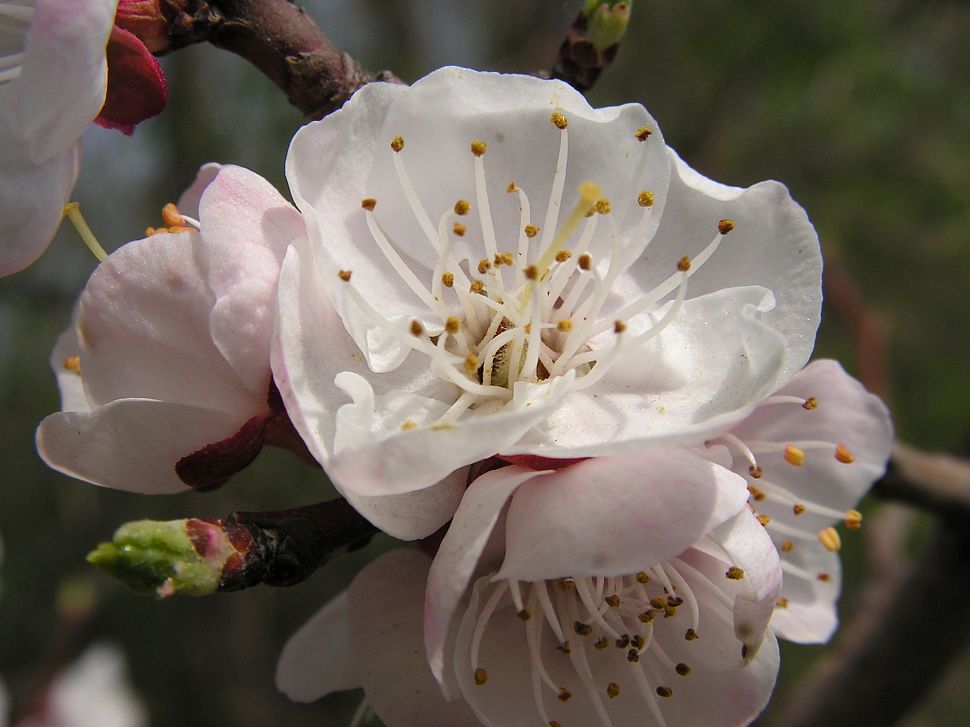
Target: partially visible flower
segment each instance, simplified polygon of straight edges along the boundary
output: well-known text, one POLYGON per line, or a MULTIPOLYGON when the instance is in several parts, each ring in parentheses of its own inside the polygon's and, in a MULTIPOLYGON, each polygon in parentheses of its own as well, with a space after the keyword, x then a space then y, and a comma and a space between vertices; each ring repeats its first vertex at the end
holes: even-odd
MULTIPOLYGON (((149 724, 146 711, 127 683, 123 654, 117 648, 103 644, 97 644, 91 647, 51 683, 41 707, 17 722, 17 727, 144 727, 149 724)), ((0 725, 4 716, 0 713, 0 725)))
POLYGON ((184 201, 189 205, 208 181, 199 204, 199 232, 174 209, 165 213, 177 231, 158 233, 120 248, 95 270, 79 300, 73 325, 59 340, 51 363, 59 380, 64 411, 48 416, 37 429, 37 450, 52 468, 96 484, 132 491, 154 493, 213 488, 253 460, 266 441, 302 448, 286 417, 272 381, 269 354, 279 264, 289 242, 305 234, 301 216, 260 176, 238 167, 207 168, 184 201))
POLYGON ((332 692, 363 688, 368 705, 388 727, 471 727, 480 723, 462 699, 446 702, 430 672, 423 645, 422 617, 425 587, 430 561, 428 556, 417 550, 397 549, 383 555, 371 562, 357 575, 349 588, 327 604, 289 640, 279 660, 276 677, 277 687, 295 701, 310 702, 332 692))
POLYGON ((446 691, 458 690, 485 725, 745 725, 764 707, 773 687, 778 666, 777 646, 768 624, 781 583, 781 567, 770 538, 747 507, 743 478, 691 451, 647 451, 592 459, 551 472, 538 472, 514 465, 483 474, 468 489, 430 570, 425 611, 425 637, 432 670, 446 691))
POLYGON ((158 63, 135 34, 113 25, 118 0, 17 0, 0 4, 0 20, 5 28, 0 38, 0 175, 2 190, 0 221, 4 234, 0 255, 0 276, 17 272, 32 263, 45 250, 56 229, 78 173, 81 134, 94 122, 130 133, 137 122, 161 112, 167 99, 167 89, 158 63))
POLYGON ((842 539, 834 526, 842 525, 851 530, 861 528, 862 516, 855 508, 859 500, 885 469, 894 437, 889 412, 879 398, 869 393, 835 361, 822 360, 811 363, 779 391, 765 399, 748 418, 714 441, 729 446, 734 456, 731 469, 748 480, 749 502, 777 546, 786 577, 771 624, 780 637, 802 643, 827 642, 837 626, 836 602, 841 586, 840 548, 842 539))
POLYGON ((280 319, 272 367, 293 423, 337 488, 377 525, 404 537, 424 537, 447 518, 422 531, 397 512, 368 510, 365 499, 422 491, 471 463, 499 455, 569 459, 700 443, 743 419, 762 398, 785 383, 808 359, 819 318, 821 265, 817 238, 809 221, 781 184, 766 182, 744 190, 716 184, 690 169, 666 147, 655 122, 639 104, 593 110, 577 92, 560 82, 445 68, 407 88, 375 83, 361 89, 340 111, 297 132, 287 158, 287 174, 294 200, 307 221, 309 241, 291 247, 281 273, 280 319))

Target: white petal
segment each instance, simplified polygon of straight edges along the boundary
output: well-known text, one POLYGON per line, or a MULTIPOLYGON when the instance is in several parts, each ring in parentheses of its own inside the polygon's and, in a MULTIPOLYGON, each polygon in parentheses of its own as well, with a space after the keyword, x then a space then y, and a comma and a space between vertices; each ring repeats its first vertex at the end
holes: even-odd
POLYGON ((385 554, 367 566, 352 583, 348 592, 349 618, 353 660, 369 702, 378 716, 389 727, 470 727, 477 723, 466 704, 460 700, 446 702, 429 669, 422 642, 422 624, 424 588, 430 559, 419 551, 399 549, 385 554))
POLYGON ((277 688, 293 701, 310 702, 332 692, 353 689, 361 686, 361 679, 355 674, 350 637, 348 602, 348 595, 345 590, 325 605, 289 639, 280 656, 275 676, 277 688))
POLYGON ((218 163, 210 162, 201 166, 192 184, 178 198, 176 205, 179 212, 195 219, 199 220, 199 210, 202 194, 215 178, 224 165, 218 163))
POLYGON ((771 619, 771 626, 780 637, 798 643, 825 643, 830 639, 838 625, 838 616, 836 604, 841 588, 841 565, 839 555, 829 551, 814 542, 798 542, 790 552, 781 553, 784 569, 786 563, 795 566, 799 571, 785 570, 780 597, 787 600, 787 606, 776 608, 771 619), (818 579, 819 573, 828 576, 823 580, 818 579))
POLYGON ((620 576, 644 570, 673 557, 744 508, 748 495, 743 478, 684 451, 643 450, 623 455, 587 460, 526 483, 515 492, 507 518, 507 555, 497 577, 529 581, 575 576, 620 576))
POLYGON ((15 109, 22 136, 28 143, 31 158, 37 164, 71 148, 97 115, 105 100, 107 69, 105 49, 113 24, 117 0, 94 0, 78 3, 73 0, 38 0, 26 38, 25 57, 21 74, 16 81, 15 109))
POLYGON ((788 352, 775 387, 779 386, 804 365, 811 352, 820 318, 821 290, 821 257, 817 235, 803 209, 792 200, 786 188, 777 182, 762 182, 747 189, 725 186, 704 177, 689 167, 671 150, 675 172, 671 175, 669 197, 660 228, 646 255, 620 283, 619 289, 632 284, 632 290, 648 291, 665 277, 681 256, 705 244, 713 236, 718 219, 731 218, 737 225, 726 237, 712 258, 690 278, 689 293, 694 295, 737 286, 760 285, 771 289, 777 298, 774 310, 765 314, 764 321, 785 335, 788 352))
POLYGON ((190 405, 145 399, 121 399, 96 408, 89 412, 60 412, 47 416, 37 428, 36 441, 39 454, 50 467, 65 474, 105 487, 148 494, 164 494, 186 491, 187 485, 176 475, 175 466, 178 461, 208 444, 221 441, 236 433, 245 421, 227 414, 190 405))
MULTIPOLYGON (((727 289, 685 302, 676 320, 650 343, 629 352, 602 381, 584 390, 573 391, 547 420, 502 454, 534 454, 563 457, 608 455, 647 446, 665 446, 696 443, 742 419, 773 387, 784 358, 784 340, 761 319, 772 304, 771 293, 760 287, 727 289)), ((634 319, 628 335, 649 329, 648 323, 634 319)))

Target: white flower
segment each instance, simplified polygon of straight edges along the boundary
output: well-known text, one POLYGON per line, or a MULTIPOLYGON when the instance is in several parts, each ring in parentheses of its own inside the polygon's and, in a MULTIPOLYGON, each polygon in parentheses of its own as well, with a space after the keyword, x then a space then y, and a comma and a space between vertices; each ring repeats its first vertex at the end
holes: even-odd
POLYGON ((749 505, 756 511, 779 551, 785 578, 772 625, 780 637, 802 643, 819 643, 829 640, 837 625, 836 601, 840 590, 841 570, 838 554, 842 539, 833 526, 842 522, 849 530, 861 528, 862 516, 855 508, 860 498, 884 472, 894 438, 887 407, 833 361, 815 361, 796 374, 786 386, 760 403, 748 418, 714 441, 726 444, 734 454, 732 469, 749 481, 749 505))
POLYGON ((297 132, 286 163, 293 198, 306 219, 310 241, 291 247, 281 273, 278 337, 273 352, 273 371, 294 425, 342 493, 376 525, 401 538, 431 533, 451 516, 466 465, 494 456, 586 457, 698 443, 738 422, 805 363, 813 343, 820 307, 820 260, 817 238, 804 213, 778 183, 766 182, 744 190, 718 185, 693 172, 666 147, 654 121, 639 104, 594 110, 576 92, 560 82, 445 68, 407 88, 375 83, 358 92, 342 110, 297 132), (396 495, 405 513, 370 506, 396 495), (409 520, 410 512, 435 510, 420 525, 409 520))
POLYGON ((73 326, 60 338, 51 362, 60 382, 63 411, 46 417, 37 430, 37 450, 52 468, 95 484, 145 493, 178 492, 189 486, 204 489, 217 486, 256 457, 266 438, 291 431, 272 383, 269 356, 279 266, 288 243, 306 233, 300 216, 264 179, 240 167, 206 167, 184 201, 202 196, 199 205, 200 231, 161 233, 124 245, 95 270, 79 300, 73 326))
POLYGON ((117 0, 14 0, 0 4, 0 165, 0 225, 5 232, 0 251, 0 277, 16 272, 31 264, 46 248, 59 224, 63 208, 77 178, 80 155, 80 137, 93 121, 131 133, 135 124, 159 112, 167 100, 167 90, 160 66, 145 46, 134 34, 114 26, 117 0), (107 84, 109 59, 111 64, 111 86, 107 84))

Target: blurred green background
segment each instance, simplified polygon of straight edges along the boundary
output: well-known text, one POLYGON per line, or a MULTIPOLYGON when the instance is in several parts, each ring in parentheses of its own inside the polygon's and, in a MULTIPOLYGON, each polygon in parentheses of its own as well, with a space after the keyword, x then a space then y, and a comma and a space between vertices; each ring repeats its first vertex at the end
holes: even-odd
MULTIPOLYGON (((776 2, 699 0, 689 3, 637 0, 632 23, 615 65, 590 96, 594 106, 641 101, 658 120, 669 144, 706 176, 740 186, 771 177, 785 182, 816 223, 826 250, 837 251, 871 307, 891 329, 891 400, 899 435, 929 449, 963 449, 970 438, 970 328, 966 300, 970 274, 970 3, 927 0, 776 2)), ((54 338, 68 322, 73 302, 96 262, 66 226, 38 265, 0 283, 0 530, 5 546, 0 603, 0 678, 21 698, 63 644, 56 595, 68 579, 87 579, 98 593, 88 636, 115 641, 127 651, 132 680, 157 727, 278 724, 296 727, 346 724, 360 695, 338 695, 307 706, 291 704, 273 688, 274 663, 286 637, 347 582, 387 541, 331 563, 301 587, 161 602, 135 596, 88 568, 83 555, 124 521, 146 517, 221 516, 235 509, 275 509, 323 500, 332 493, 319 474, 279 452, 265 452, 253 467, 215 494, 149 498, 82 485, 47 470, 33 451, 34 425, 59 404, 47 360, 54 338)), ((286 145, 302 119, 272 84, 236 56, 202 45, 165 57, 172 102, 161 117, 144 123, 131 139, 95 128, 86 136, 82 172, 75 194, 92 226, 109 251, 159 222, 159 209, 191 181, 199 165, 210 160, 246 165, 285 189, 282 170, 286 145)), ((580 3, 542 0, 474 0, 314 0, 303 4, 335 43, 373 70, 388 68, 410 81, 444 64, 527 72, 548 68, 580 3)), ((906 719, 906 727, 970 724, 970 655, 964 656, 921 708, 906 719)), ((854 338, 834 313, 826 309, 816 356, 835 356, 856 371, 854 338)), ((778 704, 823 647, 785 647, 778 704)), ((848 537, 846 614, 866 573, 863 536, 848 537)), ((881 506, 870 501, 867 518, 881 506)))

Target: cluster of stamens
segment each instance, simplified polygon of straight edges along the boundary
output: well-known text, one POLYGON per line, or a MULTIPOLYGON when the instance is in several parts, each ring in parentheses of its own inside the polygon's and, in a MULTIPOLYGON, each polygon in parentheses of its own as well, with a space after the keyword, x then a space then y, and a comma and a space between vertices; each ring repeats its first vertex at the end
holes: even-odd
MULTIPOLYGON (((510 401, 517 382, 537 382, 575 372, 574 389, 588 388, 606 376, 624 351, 634 350, 657 336, 676 318, 686 295, 688 278, 708 260, 735 223, 721 219, 712 241, 693 258, 684 255, 671 275, 654 290, 606 318, 603 307, 619 276, 643 250, 655 199, 650 190, 635 190, 619 206, 606 198, 600 186, 589 180, 579 186, 579 201, 560 225, 559 217, 564 191, 568 152, 568 120, 562 112, 553 112, 549 121, 559 134, 559 151, 544 219, 534 220, 529 196, 515 181, 506 186, 507 193, 516 195, 519 209, 518 237, 505 247, 497 240, 486 183, 487 142, 473 139, 468 145, 474 161, 475 201, 460 199, 440 214, 436 225, 422 204, 405 165, 406 141, 398 135, 389 144, 399 186, 437 259, 429 278, 420 277, 403 259, 376 214, 381 200, 369 197, 360 202, 373 243, 406 285, 428 309, 427 321, 440 322, 432 328, 417 321, 405 326, 387 320, 350 284, 349 297, 369 321, 407 346, 429 357, 433 372, 454 384, 460 391, 457 401, 438 421, 425 424, 451 423, 486 400, 510 401), (457 259, 454 244, 468 233, 467 215, 477 206, 484 256, 470 260, 457 259), (628 335, 626 320, 653 310, 673 292, 676 299, 647 331, 628 335), (625 214, 640 214, 630 233, 622 235, 617 206, 625 214), (613 331, 613 343, 590 347, 590 338, 613 331)), ((648 140, 651 130, 645 127, 633 134, 632 145, 648 140)), ((643 152, 632 183, 642 178, 647 157, 643 152)), ((352 270, 339 270, 339 280, 350 283, 352 270)))
POLYGON ((163 226, 157 228, 149 226, 145 231, 145 236, 150 236, 165 233, 193 232, 198 230, 200 226, 199 222, 180 213, 174 203, 168 203, 162 208, 161 215, 163 226))
MULTIPOLYGON (((661 707, 662 700, 674 697, 677 680, 691 674, 692 668, 687 662, 670 659, 671 638, 690 643, 702 637, 701 618, 731 624, 733 599, 723 587, 680 558, 631 575, 615 577, 580 577, 533 582, 500 579, 488 585, 489 591, 476 614, 470 645, 469 666, 474 683, 481 688, 488 684, 489 673, 479 655, 489 622, 499 613, 510 609, 523 622, 529 651, 532 689, 536 709, 546 724, 558 724, 549 719, 545 696, 566 704, 574 696, 568 688, 555 682, 546 666, 547 659, 564 659, 578 678, 603 725, 611 725, 605 703, 629 694, 645 703, 658 725, 666 725, 661 707), (606 676, 596 674, 590 659, 593 653, 617 650, 622 656, 606 676), (556 652, 547 649, 543 658, 543 639, 552 636, 556 652), (679 620, 674 629, 668 627, 679 620)), ((744 571, 733 565, 724 572, 724 584, 744 580, 744 571)))
MULTIPOLYGON (((841 538, 837 530, 830 526, 817 530, 806 529, 759 512, 761 505, 769 503, 790 507, 795 518, 807 513, 842 522, 850 531, 862 528, 863 515, 857 510, 840 511, 794 493, 772 480, 773 467, 803 467, 809 456, 828 456, 845 465, 852 465, 856 458, 843 443, 816 440, 788 442, 743 440, 728 432, 715 439, 749 462, 748 506, 778 543, 781 556, 791 553, 798 547, 822 547, 831 552, 838 552, 841 548, 841 538), (765 462, 772 462, 766 470, 765 462)), ((759 407, 774 405, 800 406, 808 417, 820 404, 816 397, 803 398, 789 395, 775 395, 760 402, 759 407)), ((826 572, 811 573, 783 559, 782 568, 790 575, 806 579, 828 582, 832 576, 826 572)), ((785 608, 788 604, 786 599, 780 599, 778 605, 785 608)))

